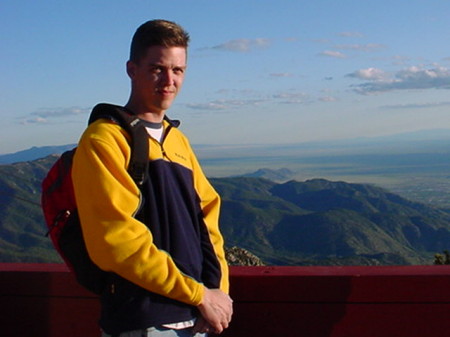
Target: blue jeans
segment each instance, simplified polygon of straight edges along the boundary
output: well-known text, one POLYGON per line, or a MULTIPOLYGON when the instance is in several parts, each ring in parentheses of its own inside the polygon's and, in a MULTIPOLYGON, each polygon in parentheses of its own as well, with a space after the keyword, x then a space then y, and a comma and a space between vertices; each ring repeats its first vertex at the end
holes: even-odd
MULTIPOLYGON (((162 327, 153 327, 141 330, 137 330, 121 333, 118 337, 207 337, 207 334, 203 334, 199 333, 195 334, 192 334, 192 328, 188 328, 179 330, 169 329, 162 327)), ((111 337, 111 336, 103 332, 101 337, 111 337)))

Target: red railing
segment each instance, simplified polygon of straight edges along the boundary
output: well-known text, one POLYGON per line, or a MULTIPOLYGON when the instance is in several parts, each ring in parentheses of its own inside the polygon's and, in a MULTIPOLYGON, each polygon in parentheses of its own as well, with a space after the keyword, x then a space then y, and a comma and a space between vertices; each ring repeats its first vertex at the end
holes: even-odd
MULTIPOLYGON (((263 336, 304 337, 445 337, 450 336, 450 266, 385 266, 379 267, 231 267, 231 294, 235 302, 235 312, 232 324, 222 336, 237 337, 263 336)), ((39 337, 96 337, 100 335, 96 321, 98 316, 99 306, 96 298, 76 284, 64 265, 38 264, 0 264, 0 335, 6 337, 28 336, 39 337)))

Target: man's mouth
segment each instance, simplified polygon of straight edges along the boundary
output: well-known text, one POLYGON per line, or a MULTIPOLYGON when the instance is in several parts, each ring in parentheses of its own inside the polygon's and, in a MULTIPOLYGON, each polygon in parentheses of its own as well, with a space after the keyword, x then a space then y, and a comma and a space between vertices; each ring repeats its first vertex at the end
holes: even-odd
POLYGON ((175 94, 175 90, 165 89, 156 89, 155 91, 160 94, 166 96, 175 94))

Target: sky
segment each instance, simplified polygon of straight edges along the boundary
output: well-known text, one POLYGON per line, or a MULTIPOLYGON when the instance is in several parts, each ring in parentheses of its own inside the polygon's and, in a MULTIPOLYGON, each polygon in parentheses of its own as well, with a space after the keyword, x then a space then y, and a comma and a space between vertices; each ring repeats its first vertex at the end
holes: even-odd
POLYGON ((131 37, 139 25, 150 19, 165 19, 175 21, 185 28, 191 36, 186 77, 181 93, 167 114, 182 121, 181 128, 194 144, 285 144, 367 137, 375 137, 422 130, 450 129, 450 1, 438 0, 315 0, 174 0, 170 1, 130 0, 74 0, 0 0, 0 154, 11 153, 35 146, 62 145, 76 143, 86 126, 89 112, 96 103, 103 102, 126 104, 130 85, 125 69, 131 37))

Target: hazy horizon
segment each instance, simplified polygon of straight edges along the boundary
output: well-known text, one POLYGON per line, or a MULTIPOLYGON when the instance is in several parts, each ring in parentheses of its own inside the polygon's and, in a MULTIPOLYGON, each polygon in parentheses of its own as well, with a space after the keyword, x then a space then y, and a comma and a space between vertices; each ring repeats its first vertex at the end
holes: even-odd
MULTIPOLYGON (((394 141, 399 143, 413 141, 417 145, 423 142, 438 140, 450 140, 450 128, 435 128, 437 129, 419 130, 421 131, 393 133, 383 136, 364 136, 353 138, 344 138, 333 140, 323 140, 296 142, 276 143, 260 143, 234 144, 230 143, 218 144, 200 144, 192 143, 193 148, 198 152, 202 152, 203 154, 207 154, 209 149, 213 151, 220 149, 226 152, 228 150, 231 152, 244 152, 249 149, 273 147, 275 148, 286 147, 286 148, 304 146, 306 151, 310 152, 317 150, 317 147, 324 146, 337 148, 345 145, 355 147, 360 146, 375 145, 379 142, 394 141), (308 146, 311 149, 308 151, 308 146)), ((35 149, 44 148, 72 146, 76 146, 76 143, 66 143, 62 144, 49 144, 40 146, 35 145, 12 152, 3 152, 0 148, 0 156, 11 155, 35 149)))

